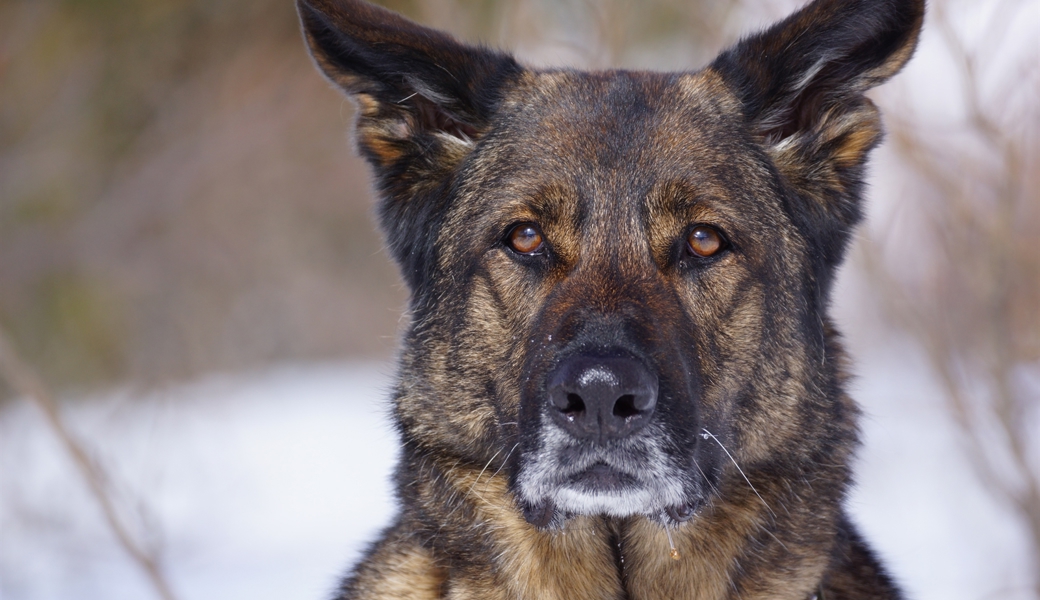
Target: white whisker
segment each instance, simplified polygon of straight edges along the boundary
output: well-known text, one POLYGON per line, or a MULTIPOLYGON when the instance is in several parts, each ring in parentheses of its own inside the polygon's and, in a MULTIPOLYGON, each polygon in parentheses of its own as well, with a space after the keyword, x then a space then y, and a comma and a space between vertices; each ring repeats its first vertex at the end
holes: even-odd
POLYGON ((491 463, 498 455, 501 451, 499 450, 493 455, 485 465, 476 478, 468 491, 472 493, 474 488, 483 474, 491 463))
POLYGON ((485 485, 484 492, 485 494, 487 491, 487 487, 494 478, 494 477, 498 475, 505 466, 509 459, 511 455, 519 445, 520 442, 517 442, 504 457, 502 463, 499 467, 489 478, 485 485))
POLYGON ((720 447, 729 458, 739 472, 752 490, 775 519, 776 515, 775 513, 753 485, 749 479, 734 458, 718 438, 704 427, 702 430, 706 436, 710 436, 720 447))
POLYGON ((701 475, 706 483, 710 486, 717 496, 721 496, 720 492, 711 482, 701 467, 698 461, 694 457, 693 462, 698 471, 701 475))

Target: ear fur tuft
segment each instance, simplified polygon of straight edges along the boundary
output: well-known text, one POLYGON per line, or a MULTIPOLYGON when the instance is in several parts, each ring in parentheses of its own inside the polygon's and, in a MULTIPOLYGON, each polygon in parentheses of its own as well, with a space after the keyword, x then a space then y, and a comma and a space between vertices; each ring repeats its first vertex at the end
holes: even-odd
POLYGON ((731 85, 744 105, 746 114, 755 125, 757 133, 770 142, 776 142, 811 127, 815 120, 834 106, 856 101, 867 90, 882 83, 899 71, 912 55, 923 21, 925 0, 817 0, 764 32, 748 37, 719 56, 712 65, 731 85))
MULTIPOLYGON (((329 80, 355 98, 359 105, 358 144, 377 170, 391 167, 416 155, 438 150, 442 142, 450 146, 468 145, 482 134, 495 107, 502 84, 520 72, 520 67, 507 55, 462 44, 442 32, 418 25, 390 11, 359 0, 298 0, 297 5, 306 40, 317 65, 329 80)), ((449 150, 447 158, 457 154, 449 150)))

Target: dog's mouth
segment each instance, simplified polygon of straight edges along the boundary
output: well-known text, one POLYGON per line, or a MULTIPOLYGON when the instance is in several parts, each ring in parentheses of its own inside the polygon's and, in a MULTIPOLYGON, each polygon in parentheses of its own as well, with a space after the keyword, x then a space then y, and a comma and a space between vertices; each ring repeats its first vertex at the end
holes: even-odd
POLYGON ((571 446, 551 452, 534 452, 523 460, 517 489, 525 520, 539 528, 557 528, 571 517, 600 515, 620 518, 643 515, 663 524, 675 525, 691 518, 699 497, 695 484, 682 469, 669 463, 654 442, 632 440, 628 449, 615 448, 609 449, 584 446, 571 446))
POLYGON ((604 463, 600 462, 593 465, 586 469, 571 476, 567 482, 568 486, 589 493, 603 493, 620 492, 627 488, 633 488, 639 486, 640 482, 631 475, 620 471, 604 463))
MULTIPOLYGON (((528 523, 540 529, 544 529, 559 525, 571 515, 563 511, 551 500, 545 500, 539 503, 523 505, 523 516, 528 523)), ((695 516, 699 503, 694 502, 670 505, 665 507, 663 513, 658 515, 653 515, 660 524, 666 527, 675 526, 690 520, 695 516)))

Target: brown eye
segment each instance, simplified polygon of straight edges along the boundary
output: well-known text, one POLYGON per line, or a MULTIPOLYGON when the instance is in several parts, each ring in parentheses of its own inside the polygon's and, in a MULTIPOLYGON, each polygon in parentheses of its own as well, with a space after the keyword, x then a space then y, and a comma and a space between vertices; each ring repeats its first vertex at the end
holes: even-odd
POLYGON ((521 224, 514 227, 507 236, 507 242, 510 248, 519 254, 531 255, 540 253, 544 247, 544 240, 541 231, 533 224, 521 224))
POLYGON ((694 228, 689 234, 687 238, 688 251, 697 256, 704 257, 709 257, 719 252, 724 247, 724 241, 720 233, 711 226, 701 225, 694 228))

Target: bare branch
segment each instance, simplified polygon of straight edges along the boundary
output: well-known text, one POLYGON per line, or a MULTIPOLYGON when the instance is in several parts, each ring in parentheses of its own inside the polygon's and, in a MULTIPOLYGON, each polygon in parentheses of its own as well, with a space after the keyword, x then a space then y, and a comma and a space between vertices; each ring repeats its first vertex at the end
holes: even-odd
MULTIPOLYGON (((1035 573, 1040 577, 1040 469, 1032 458, 1037 398, 1015 391, 1015 371, 1035 363, 1040 330, 1036 302, 1040 294, 1040 266, 1035 244, 1040 217, 1034 201, 1040 194, 1036 175, 1038 147, 1035 116, 1036 98, 1027 98, 1025 111, 1012 94, 991 94, 1000 86, 991 85, 988 94, 979 72, 1017 72, 1014 52, 1022 51, 1003 40, 1026 1, 1005 0, 994 6, 989 23, 982 23, 983 40, 971 48, 952 26, 950 1, 936 0, 931 4, 933 21, 945 50, 958 69, 960 98, 967 109, 963 123, 951 123, 943 130, 927 131, 908 102, 894 111, 892 143, 917 187, 919 204, 926 209, 917 223, 934 237, 916 236, 915 252, 926 252, 927 270, 912 275, 897 271, 904 266, 883 264, 880 251, 864 252, 864 263, 887 313, 917 339, 943 392, 947 410, 964 435, 970 460, 983 486, 1021 520, 1031 537, 1035 573)), ((878 246, 893 246, 901 240, 876 238, 870 242, 878 246)), ((1035 73, 1035 64, 1021 73, 1035 73)))
POLYGON ((42 380, 29 365, 20 358, 5 332, 0 328, 0 376, 7 380, 15 391, 33 401, 43 412, 49 424, 73 460, 76 467, 81 473, 102 510, 106 521, 119 543, 144 573, 162 600, 177 600, 157 560, 134 539, 120 518, 105 483, 108 479, 100 466, 91 459, 83 444, 74 437, 64 423, 57 404, 42 380))

